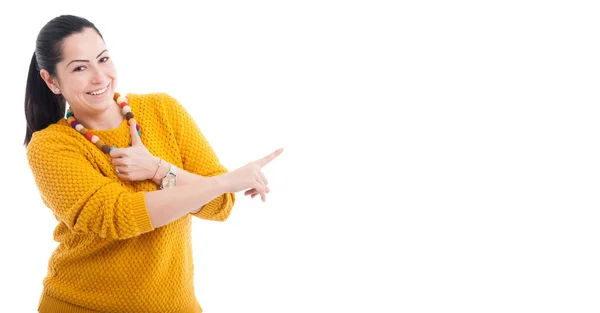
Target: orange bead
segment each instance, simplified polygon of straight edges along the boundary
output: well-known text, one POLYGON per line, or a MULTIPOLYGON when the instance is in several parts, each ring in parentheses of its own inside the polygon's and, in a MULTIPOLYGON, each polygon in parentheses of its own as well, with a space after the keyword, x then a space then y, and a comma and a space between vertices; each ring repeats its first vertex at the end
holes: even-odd
POLYGON ((115 92, 114 97, 113 95, 113 100, 116 101, 117 101, 117 100, 120 95, 118 92, 115 92))

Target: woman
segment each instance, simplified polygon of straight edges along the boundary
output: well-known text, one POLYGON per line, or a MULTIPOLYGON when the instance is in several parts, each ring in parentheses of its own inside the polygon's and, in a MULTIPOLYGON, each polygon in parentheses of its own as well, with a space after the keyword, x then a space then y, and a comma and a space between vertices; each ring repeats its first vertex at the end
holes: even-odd
POLYGON ((66 15, 51 20, 39 32, 28 75, 25 100, 27 158, 44 204, 50 208, 59 223, 53 237, 59 244, 51 257, 38 308, 38 312, 146 312, 176 313, 203 312, 194 294, 190 229, 192 216, 208 220, 223 221, 227 219, 235 202, 235 193, 243 190, 252 198, 259 194, 264 202, 269 184, 260 169, 281 153, 281 149, 231 172, 221 165, 215 153, 187 111, 172 97, 164 93, 119 95, 116 91, 117 75, 103 38, 94 24, 83 18, 66 15))

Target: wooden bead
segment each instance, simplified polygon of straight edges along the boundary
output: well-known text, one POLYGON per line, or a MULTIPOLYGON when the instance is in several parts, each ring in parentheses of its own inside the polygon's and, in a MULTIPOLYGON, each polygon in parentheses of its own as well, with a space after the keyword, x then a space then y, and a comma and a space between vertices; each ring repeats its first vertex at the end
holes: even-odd
POLYGON ((110 146, 109 146, 105 144, 106 145, 103 145, 101 149, 103 152, 108 154, 110 151, 110 146))
POLYGON ((125 117, 129 120, 133 118, 134 116, 132 112, 129 112, 125 114, 125 117))

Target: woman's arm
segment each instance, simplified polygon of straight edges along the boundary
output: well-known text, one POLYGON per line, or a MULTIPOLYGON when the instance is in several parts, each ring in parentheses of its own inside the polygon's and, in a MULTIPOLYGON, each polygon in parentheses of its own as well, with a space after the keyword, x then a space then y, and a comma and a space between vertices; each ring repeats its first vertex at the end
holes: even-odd
MULTIPOLYGON (((200 182, 206 178, 203 176, 189 172, 177 167, 177 186, 183 186, 200 182)), ((156 184, 160 186, 163 177, 168 173, 169 169, 169 163, 164 160, 163 159, 161 163, 160 161, 160 166, 152 181, 156 184)), ((159 164, 159 158, 156 158, 156 163, 159 164)))
POLYGON ((27 148, 27 158, 42 199, 45 205, 53 211, 53 215, 75 233, 94 233, 102 238, 125 239, 137 236, 169 223, 210 201, 224 192, 227 187, 220 177, 172 189, 148 192, 144 191, 134 191, 115 179, 107 177, 102 172, 113 172, 112 167, 99 168, 91 163, 81 151, 78 143, 70 136, 60 133, 45 133, 35 132, 27 148))
MULTIPOLYGON (((201 186, 205 184, 214 184, 214 180, 209 177, 204 177, 200 175, 194 174, 177 167, 177 187, 181 187, 190 185, 194 185, 201 186)), ((169 169, 169 164, 163 160, 160 164, 159 168, 155 176, 152 180, 154 183, 160 186, 163 177, 168 173, 169 169)), ((188 212, 193 214, 198 213, 203 206, 210 201, 207 201, 196 207, 194 211, 188 212)), ((157 164, 159 162, 157 157, 157 164)), ((212 201, 215 197, 210 200, 212 201)), ((224 190, 221 194, 225 192, 224 190)))
POLYGON ((214 177, 204 178, 182 185, 178 184, 175 188, 148 192, 145 195, 146 203, 152 224, 156 228, 165 225, 191 212, 191 211, 203 206, 227 191, 226 186, 219 176, 214 177))

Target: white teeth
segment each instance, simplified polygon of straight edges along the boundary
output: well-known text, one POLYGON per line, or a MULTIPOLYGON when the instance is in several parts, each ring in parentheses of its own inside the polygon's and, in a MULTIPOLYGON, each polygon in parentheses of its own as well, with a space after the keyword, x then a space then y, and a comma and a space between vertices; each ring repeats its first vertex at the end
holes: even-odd
POLYGON ((107 88, 108 90, 108 86, 100 90, 94 92, 90 92, 87 94, 94 95, 98 95, 103 93, 106 92, 107 88))

